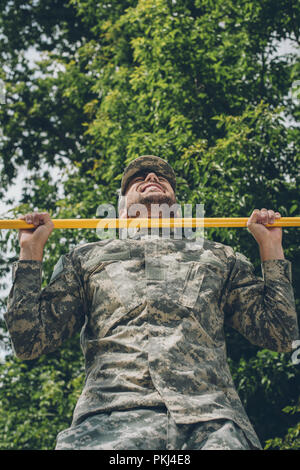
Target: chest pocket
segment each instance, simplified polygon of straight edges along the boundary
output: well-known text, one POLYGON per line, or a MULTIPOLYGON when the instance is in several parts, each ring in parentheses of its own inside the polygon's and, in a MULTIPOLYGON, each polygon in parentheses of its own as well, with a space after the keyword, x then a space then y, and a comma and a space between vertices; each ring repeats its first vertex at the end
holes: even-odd
POLYGON ((126 262, 114 262, 106 265, 105 270, 113 284, 117 295, 121 302, 124 306, 127 311, 132 310, 138 306, 143 302, 143 296, 138 291, 138 286, 137 273, 132 272, 132 264, 131 260, 126 262))
POLYGON ((205 272, 201 264, 193 261, 185 262, 170 258, 170 259, 164 261, 164 275, 165 289, 168 297, 174 302, 189 308, 193 308, 197 302, 205 274, 205 272))
POLYGON ((118 299, 127 311, 131 310, 142 303, 141 297, 140 293, 136 290, 136 280, 137 276, 135 264, 131 257, 130 248, 122 249, 117 246, 115 250, 110 249, 106 251, 102 250, 100 253, 96 253, 86 266, 88 272, 89 284, 92 289, 92 297, 97 290, 96 303, 109 301, 109 299, 118 299))
POLYGON ((206 254, 196 261, 188 261, 190 262, 180 261, 170 262, 169 266, 166 273, 168 289, 173 299, 183 306, 192 309, 203 300, 208 301, 217 301, 221 293, 224 280, 224 265, 215 257, 209 256, 206 254))
POLYGON ((205 275, 205 271, 200 263, 192 262, 188 267, 185 278, 181 294, 179 298, 179 303, 180 303, 189 308, 193 308, 196 304, 203 281, 205 275))

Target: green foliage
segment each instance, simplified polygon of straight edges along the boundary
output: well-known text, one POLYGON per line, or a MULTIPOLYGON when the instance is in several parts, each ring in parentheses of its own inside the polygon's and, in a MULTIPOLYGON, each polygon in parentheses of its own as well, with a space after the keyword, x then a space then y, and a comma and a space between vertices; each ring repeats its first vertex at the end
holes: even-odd
POLYGON ((257 352, 255 356, 248 358, 243 357, 236 361, 229 359, 229 363, 235 384, 242 402, 247 410, 249 418, 253 422, 260 438, 266 449, 277 449, 296 448, 300 449, 299 442, 299 397, 300 368, 292 363, 290 355, 267 350, 262 350, 257 352))
POLYGON ((47 357, 41 356, 38 360, 23 362, 9 355, 4 364, 0 365, 0 379, 1 383, 0 404, 0 444, 1 450, 20 449, 26 450, 31 449, 38 449, 45 450, 53 448, 57 433, 70 425, 73 410, 80 393, 84 380, 83 364, 78 349, 78 335, 75 343, 74 339, 66 345, 61 354, 52 354, 47 357))
MULTIPOLYGON (((0 0, 0 77, 6 85, 6 104, 0 106, 1 197, 6 200, 6 192, 16 175, 26 168, 30 174, 24 181, 20 203, 5 215, 11 218, 36 208, 50 213, 53 218, 94 217, 100 203, 117 203, 117 192, 124 167, 129 161, 141 154, 156 154, 170 161, 178 176, 178 202, 204 203, 207 217, 248 216, 254 208, 275 208, 285 216, 300 216, 299 197, 299 128, 285 119, 299 120, 299 102, 290 95, 292 83, 299 79, 300 63, 296 54, 278 55, 276 41, 289 40, 299 48, 300 4, 293 0, 215 0, 136 0, 100 2, 93 0, 0 0), (32 67, 24 51, 33 46, 44 55, 32 67)), ((73 408, 83 383, 82 359, 77 337, 55 353, 26 363, 19 361, 9 354, 1 366, 0 409, 0 449, 52 449, 58 431, 70 425, 73 408)), ((299 366, 291 363, 290 356, 257 349, 233 331, 226 331, 230 367, 241 398, 260 438, 267 449, 299 449, 299 366)), ((80 242, 98 240, 94 230, 58 230, 52 232, 45 254, 43 286, 47 284, 58 257, 80 242)), ((247 255, 261 274, 256 242, 245 229, 208 229, 205 236, 231 246, 247 255)), ((300 233, 298 228, 284 229, 284 245, 286 256, 292 262, 296 304, 300 308, 300 233)), ((13 231, 1 231, 0 236, 0 274, 4 276, 18 257, 18 237, 13 231)), ((1 298, 1 310, 5 308, 6 298, 1 298)), ((7 335, 3 334, 3 341, 9 349, 7 335)))

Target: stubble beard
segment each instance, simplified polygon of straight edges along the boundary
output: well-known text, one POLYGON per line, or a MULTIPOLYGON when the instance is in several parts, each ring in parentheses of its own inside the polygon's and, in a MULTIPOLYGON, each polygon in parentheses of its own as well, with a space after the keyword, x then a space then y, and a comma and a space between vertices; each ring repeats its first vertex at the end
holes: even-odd
POLYGON ((165 194, 150 194, 148 195, 140 195, 139 200, 131 204, 127 207, 127 211, 129 211, 130 206, 134 204, 140 204, 146 207, 148 214, 148 216, 157 216, 157 205, 165 204, 169 206, 169 207, 176 203, 176 199, 173 197, 169 196, 165 194))

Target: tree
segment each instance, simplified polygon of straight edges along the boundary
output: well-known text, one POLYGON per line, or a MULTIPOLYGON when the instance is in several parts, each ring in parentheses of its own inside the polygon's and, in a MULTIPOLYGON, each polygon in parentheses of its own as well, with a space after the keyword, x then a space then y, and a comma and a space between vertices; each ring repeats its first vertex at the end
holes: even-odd
MULTIPOLYGON (((12 0, 8 2, 1 1, 0 28, 0 59, 3 67, 0 76, 6 84, 6 104, 0 108, 2 135, 0 147, 2 197, 23 164, 31 171, 31 177, 24 182, 21 203, 11 211, 10 216, 36 208, 47 211, 55 218, 94 217, 99 204, 109 202, 116 205, 122 170, 136 156, 148 153, 160 155, 172 164, 178 176, 178 200, 183 203, 205 203, 206 216, 246 216, 256 207, 274 207, 284 215, 299 215, 299 133, 297 125, 286 125, 286 117, 298 120, 300 107, 288 92, 299 75, 299 59, 295 53, 279 57, 276 47, 277 42, 288 38, 295 46, 299 46, 300 7, 296 1, 231 1, 147 0, 98 2, 94 0, 48 1, 12 0), (44 55, 33 70, 29 65, 25 52, 32 45, 44 55), (60 181, 53 179, 59 171, 60 181)), ((83 365, 76 337, 60 351, 31 363, 21 363, 10 354, 1 368, 0 448, 53 448, 56 432, 70 424, 71 410, 83 379, 83 365), (42 432, 50 422, 52 431, 47 436, 42 432), (40 388, 33 399, 27 391, 40 388)), ((299 366, 292 365, 290 356, 257 349, 233 331, 227 331, 229 361, 238 390, 262 443, 268 446, 299 448, 297 433, 299 418, 299 366)), ((80 242, 97 240, 97 233, 87 230, 52 232, 46 251, 43 286, 47 284, 58 257, 80 242)), ((249 257, 259 271, 256 243, 245 230, 208 229, 205 236, 232 246, 249 257)), ((287 258, 292 261, 296 303, 299 312, 299 228, 283 231, 287 258)), ((1 268, 4 274, 18 255, 17 233, 2 231, 0 240, 3 257, 1 268), (15 250, 13 255, 5 254, 7 245, 15 250)))

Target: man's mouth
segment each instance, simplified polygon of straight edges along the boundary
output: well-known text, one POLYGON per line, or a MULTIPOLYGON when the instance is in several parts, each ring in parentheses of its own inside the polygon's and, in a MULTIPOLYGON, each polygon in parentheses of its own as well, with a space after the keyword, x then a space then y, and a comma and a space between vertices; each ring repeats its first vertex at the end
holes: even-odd
POLYGON ((141 193, 142 191, 143 193, 146 189, 149 190, 159 191, 163 192, 162 188, 158 185, 152 183, 147 185, 142 189, 141 193))

